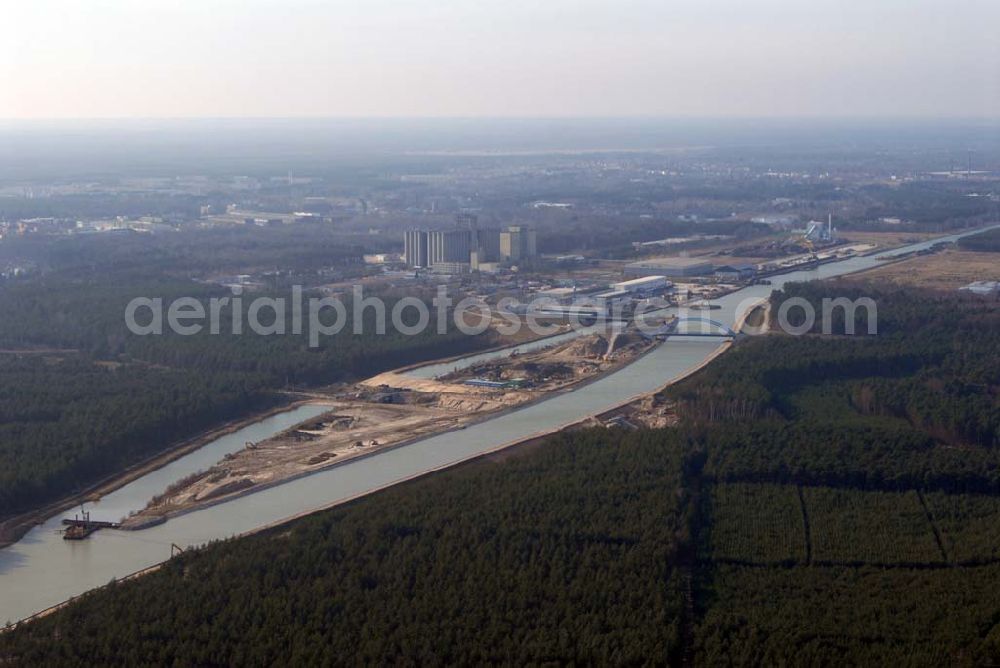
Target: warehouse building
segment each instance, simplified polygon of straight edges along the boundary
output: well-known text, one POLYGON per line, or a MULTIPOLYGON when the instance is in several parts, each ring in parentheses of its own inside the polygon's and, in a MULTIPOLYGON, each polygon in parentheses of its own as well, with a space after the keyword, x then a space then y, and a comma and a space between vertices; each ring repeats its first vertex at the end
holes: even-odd
POLYGON ((679 257, 668 257, 664 258, 656 258, 629 263, 624 268, 624 275, 635 277, 690 277, 711 275, 714 269, 713 264, 699 258, 679 257))
POLYGON ((589 297, 587 301, 604 310, 605 313, 612 314, 616 309, 623 308, 633 302, 633 293, 626 290, 611 290, 597 293, 589 297))
POLYGON ((611 285, 612 290, 623 291, 642 297, 648 296, 661 293, 671 287, 672 283, 664 275, 652 275, 615 283, 611 285))
POLYGON ((541 290, 535 293, 536 298, 551 300, 556 303, 561 304, 568 304, 572 303, 577 295, 577 290, 572 287, 557 287, 541 290))
POLYGON ((715 277, 721 281, 732 282, 747 280, 753 277, 756 272, 755 266, 749 264, 737 264, 733 265, 724 265, 715 269, 715 277))

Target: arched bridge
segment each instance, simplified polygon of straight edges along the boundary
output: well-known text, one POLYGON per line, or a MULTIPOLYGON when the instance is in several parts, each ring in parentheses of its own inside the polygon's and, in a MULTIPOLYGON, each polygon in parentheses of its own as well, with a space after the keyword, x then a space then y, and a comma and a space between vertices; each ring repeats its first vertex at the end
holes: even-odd
POLYGON ((709 318, 692 316, 678 318, 675 325, 676 333, 690 335, 715 336, 736 336, 736 332, 726 325, 718 321, 709 318), (705 331, 705 327, 697 328, 702 331, 690 332, 684 332, 680 331, 685 324, 696 323, 700 325, 706 325, 716 331, 705 331))
POLYGON ((738 334, 723 323, 707 318, 694 316, 677 318, 670 321, 653 331, 642 331, 643 335, 649 338, 663 338, 673 335, 717 337, 734 337, 738 334), (691 327, 690 324, 696 324, 696 327, 691 327))

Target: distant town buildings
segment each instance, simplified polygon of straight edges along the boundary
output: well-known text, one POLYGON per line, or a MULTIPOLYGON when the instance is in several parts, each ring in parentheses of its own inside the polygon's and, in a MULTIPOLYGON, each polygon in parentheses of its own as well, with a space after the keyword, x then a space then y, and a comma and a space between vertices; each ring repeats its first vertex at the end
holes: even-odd
POLYGON ((307 223, 333 223, 331 216, 312 211, 272 212, 242 209, 235 204, 230 204, 226 206, 225 212, 216 212, 213 206, 204 206, 200 208, 202 222, 211 225, 240 225, 266 227, 278 227, 284 225, 307 223))

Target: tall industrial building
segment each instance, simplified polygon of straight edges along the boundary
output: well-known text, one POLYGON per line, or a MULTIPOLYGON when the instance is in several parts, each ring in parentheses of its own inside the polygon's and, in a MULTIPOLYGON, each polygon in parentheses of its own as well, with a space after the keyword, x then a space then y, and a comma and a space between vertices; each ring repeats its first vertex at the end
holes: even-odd
POLYGON ((500 256, 502 260, 514 262, 535 257, 537 254, 535 230, 524 226, 514 225, 501 232, 499 240, 500 246, 500 256))
POLYGON ((427 233, 428 261, 430 266, 441 263, 469 263, 472 238, 472 230, 449 230, 447 231, 431 231, 427 233))
POLYGON ((407 265, 411 267, 425 267, 429 266, 428 257, 428 232, 421 230, 406 230, 404 240, 404 258, 407 265))
POLYGON ((467 265, 465 269, 477 270, 480 264, 502 261, 516 262, 537 256, 535 230, 522 226, 511 226, 503 231, 493 228, 478 229, 476 216, 469 214, 461 214, 455 218, 464 228, 449 230, 407 230, 404 237, 404 255, 406 264, 411 267, 440 268, 444 265, 449 265, 448 270, 459 264, 467 265))
POLYGON ((501 234, 500 230, 493 228, 486 228, 484 229, 476 229, 473 241, 473 251, 477 252, 480 261, 485 262, 495 262, 500 260, 500 238, 501 234))
POLYGON ((460 229, 466 229, 475 230, 478 226, 478 218, 475 214, 467 213, 458 213, 455 217, 456 226, 460 229))
POLYGON ((463 230, 430 231, 420 230, 406 230, 404 237, 404 258, 407 265, 411 267, 431 268, 437 264, 470 263, 474 230, 463 230))
POLYGON ((500 258, 500 230, 493 228, 479 228, 478 217, 471 213, 460 213, 455 216, 456 225, 460 229, 467 229, 471 231, 470 244, 470 262, 474 271, 480 262, 497 262, 500 258))

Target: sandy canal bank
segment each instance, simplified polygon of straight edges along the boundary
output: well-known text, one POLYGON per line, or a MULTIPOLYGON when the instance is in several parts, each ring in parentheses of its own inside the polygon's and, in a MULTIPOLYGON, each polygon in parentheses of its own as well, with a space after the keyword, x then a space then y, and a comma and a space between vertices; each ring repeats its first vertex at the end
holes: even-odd
POLYGON ((192 437, 178 441, 163 451, 72 494, 46 505, 11 517, 0 522, 0 549, 15 543, 34 527, 52 517, 85 503, 94 501, 121 488, 138 479, 169 464, 217 439, 278 414, 293 410, 298 407, 316 401, 310 398, 298 398, 294 395, 281 395, 278 403, 264 410, 227 421, 216 427, 192 437))
POLYGON ((330 410, 258 443, 248 443, 244 448, 225 457, 215 465, 170 485, 124 523, 124 529, 140 529, 156 525, 160 519, 174 517, 253 493, 365 457, 395 449, 427 437, 458 430, 581 387, 627 365, 657 345, 636 335, 612 336, 615 345, 609 355, 609 340, 596 333, 536 351, 485 361, 435 380, 418 378, 397 372, 383 373, 352 386, 323 402, 330 410))

